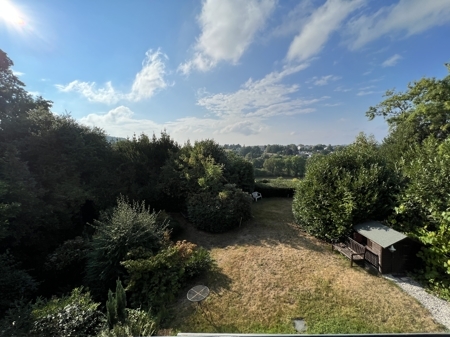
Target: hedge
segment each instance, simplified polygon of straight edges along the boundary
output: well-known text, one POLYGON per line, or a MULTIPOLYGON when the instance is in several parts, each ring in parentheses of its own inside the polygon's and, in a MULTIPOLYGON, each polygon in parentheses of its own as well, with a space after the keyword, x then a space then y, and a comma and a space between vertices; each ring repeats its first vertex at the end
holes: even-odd
POLYGON ((276 187, 272 186, 262 183, 256 183, 255 186, 254 190, 260 193, 261 193, 263 198, 278 197, 293 197, 294 192, 295 188, 281 187, 276 187))

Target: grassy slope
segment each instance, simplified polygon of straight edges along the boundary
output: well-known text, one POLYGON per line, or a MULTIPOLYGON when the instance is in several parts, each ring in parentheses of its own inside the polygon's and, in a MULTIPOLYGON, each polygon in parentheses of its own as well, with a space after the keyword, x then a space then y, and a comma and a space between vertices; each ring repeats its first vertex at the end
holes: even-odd
POLYGON ((301 232, 294 226, 291 208, 291 199, 264 199, 253 204, 254 219, 241 228, 227 234, 215 235, 199 232, 188 225, 184 238, 209 249, 217 262, 218 268, 205 279, 196 281, 197 284, 205 284, 213 291, 203 305, 204 313, 182 296, 172 311, 173 319, 165 333, 188 332, 295 333, 291 319, 299 317, 304 318, 308 326, 308 333, 405 332, 429 332, 438 331, 442 328, 434 323, 428 312, 417 302, 385 279, 370 274, 358 267, 349 268, 348 260, 331 251, 328 246, 301 232))

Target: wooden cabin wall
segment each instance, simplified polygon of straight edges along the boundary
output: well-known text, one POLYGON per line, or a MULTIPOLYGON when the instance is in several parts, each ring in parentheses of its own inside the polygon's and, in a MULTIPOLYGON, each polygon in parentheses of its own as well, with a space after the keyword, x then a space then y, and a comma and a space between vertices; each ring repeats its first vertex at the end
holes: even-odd
POLYGON ((382 253, 381 253, 383 264, 381 270, 382 274, 391 273, 393 269, 393 265, 392 254, 389 250, 390 249, 384 248, 386 249, 382 249, 382 253))
POLYGON ((366 248, 370 251, 379 256, 379 264, 378 268, 380 272, 384 272, 382 270, 383 263, 382 256, 382 250, 383 250, 381 246, 373 241, 369 239, 367 239, 367 243, 366 248))
POLYGON ((382 253, 383 257, 383 263, 382 273, 389 273, 400 274, 405 273, 408 261, 411 257, 411 243, 406 239, 401 241, 394 244, 396 250, 393 254, 389 249, 389 247, 385 248, 382 253))

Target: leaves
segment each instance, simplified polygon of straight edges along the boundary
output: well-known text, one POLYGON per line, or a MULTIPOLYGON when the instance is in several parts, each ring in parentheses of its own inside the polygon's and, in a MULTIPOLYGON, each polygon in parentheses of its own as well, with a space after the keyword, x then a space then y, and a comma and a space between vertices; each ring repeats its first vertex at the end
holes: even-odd
POLYGON ((293 212, 297 223, 312 235, 328 240, 336 240, 348 234, 354 224, 369 219, 382 219, 389 214, 393 206, 397 183, 397 175, 387 164, 381 155, 377 145, 373 139, 360 135, 353 144, 344 149, 325 156, 321 155, 313 156, 308 162, 305 178, 297 186, 293 204, 293 212))

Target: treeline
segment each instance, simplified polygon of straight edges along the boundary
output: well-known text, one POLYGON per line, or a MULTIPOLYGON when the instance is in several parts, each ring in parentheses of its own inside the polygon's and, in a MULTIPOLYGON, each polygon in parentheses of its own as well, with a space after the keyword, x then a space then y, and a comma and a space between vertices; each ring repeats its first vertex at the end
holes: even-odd
POLYGON ((423 266, 418 266, 417 276, 443 297, 450 298, 450 96, 450 74, 443 79, 425 78, 409 84, 406 92, 387 91, 385 100, 374 107, 370 107, 366 114, 370 120, 379 116, 385 118, 389 126, 389 134, 380 145, 374 139, 361 134, 354 143, 344 149, 325 156, 314 156, 309 159, 305 177, 298 185, 293 204, 293 211, 297 223, 310 233, 316 236, 329 241, 339 240, 350 233, 353 225, 369 219, 384 221, 388 225, 406 234, 413 239, 418 241, 423 245, 419 255, 423 262, 423 266))
POLYGON ((235 153, 253 164, 255 177, 283 177, 302 178, 305 173, 307 159, 314 155, 327 155, 346 147, 343 145, 330 145, 318 144, 314 145, 292 144, 286 145, 272 144, 261 146, 242 146, 239 144, 225 144, 224 149, 235 153))
POLYGON ((207 251, 186 241, 175 241, 179 225, 167 212, 182 211, 196 227, 213 232, 224 232, 250 219, 251 198, 248 193, 253 191, 254 179, 252 164, 233 153, 228 153, 211 139, 179 146, 163 131, 159 137, 142 135, 110 143, 102 130, 83 126, 67 115, 59 116, 50 112, 52 102, 28 94, 23 83, 12 73, 13 62, 0 49, 0 318, 0 335, 66 336, 127 336, 152 334, 164 321, 169 306, 188 281, 210 269, 214 263, 207 251))

